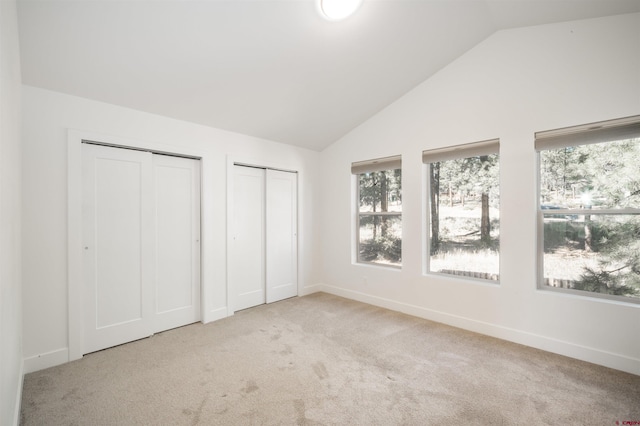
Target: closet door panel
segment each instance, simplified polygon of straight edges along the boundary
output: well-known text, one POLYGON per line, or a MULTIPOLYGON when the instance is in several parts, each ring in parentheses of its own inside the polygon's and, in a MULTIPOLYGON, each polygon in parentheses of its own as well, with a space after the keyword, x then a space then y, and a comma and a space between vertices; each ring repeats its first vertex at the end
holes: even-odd
POLYGON ((265 198, 264 194, 265 176, 265 170, 241 166, 234 166, 233 195, 233 208, 232 229, 233 237, 231 250, 230 279, 230 290, 234 296, 233 307, 236 311, 265 303, 265 283, 264 208, 265 198))
POLYGON ((152 260, 153 223, 143 218, 153 216, 150 154, 99 146, 85 145, 83 149, 84 162, 83 191, 83 231, 84 247, 83 270, 85 305, 85 353, 90 352, 151 335, 150 319, 153 281, 152 260))
POLYGON ((155 182, 155 219, 156 231, 155 262, 155 308, 154 331, 160 331, 196 322, 200 317, 200 186, 199 160, 159 155, 153 155, 155 182))
POLYGON ((269 303, 298 295, 297 294, 297 174, 293 173, 274 170, 266 170, 266 197, 266 302, 269 303))

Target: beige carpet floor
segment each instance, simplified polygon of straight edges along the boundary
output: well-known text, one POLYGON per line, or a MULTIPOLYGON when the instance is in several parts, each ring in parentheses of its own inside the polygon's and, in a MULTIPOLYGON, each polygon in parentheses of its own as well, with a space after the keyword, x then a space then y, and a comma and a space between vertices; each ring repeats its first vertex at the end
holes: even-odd
POLYGON ((25 375, 21 419, 23 425, 399 425, 612 425, 640 420, 640 377, 514 344, 323 293, 319 293, 238 312, 235 316, 206 325, 196 324, 158 334, 153 337, 85 356, 82 360, 25 375))

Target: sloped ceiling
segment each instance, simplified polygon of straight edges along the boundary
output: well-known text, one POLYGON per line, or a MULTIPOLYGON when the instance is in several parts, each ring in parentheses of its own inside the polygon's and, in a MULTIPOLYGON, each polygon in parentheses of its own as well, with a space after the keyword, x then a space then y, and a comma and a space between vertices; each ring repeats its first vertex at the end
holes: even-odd
POLYGON ((23 84, 39 87, 320 151, 498 30, 510 28, 636 12, 640 12, 640 0, 365 0, 357 14, 341 22, 327 22, 319 15, 314 0, 73 0, 18 0, 23 84))

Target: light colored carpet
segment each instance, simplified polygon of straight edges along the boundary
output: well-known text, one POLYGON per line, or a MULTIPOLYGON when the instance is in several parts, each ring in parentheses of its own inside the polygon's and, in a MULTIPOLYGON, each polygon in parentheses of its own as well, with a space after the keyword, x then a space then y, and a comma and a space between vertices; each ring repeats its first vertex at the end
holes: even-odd
POLYGON ((613 425, 627 421, 640 421, 640 377, 514 344, 323 293, 256 307, 207 325, 196 324, 158 334, 153 337, 88 355, 79 361, 25 375, 21 417, 23 425, 374 425, 512 425, 613 425))

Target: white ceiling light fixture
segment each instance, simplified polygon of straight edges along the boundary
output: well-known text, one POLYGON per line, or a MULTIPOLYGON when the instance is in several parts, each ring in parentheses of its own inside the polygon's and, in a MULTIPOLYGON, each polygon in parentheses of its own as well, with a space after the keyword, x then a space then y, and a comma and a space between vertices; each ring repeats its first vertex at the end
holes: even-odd
POLYGON ((324 18, 330 21, 340 21, 350 16, 360 7, 362 0, 317 0, 320 12, 324 18))

